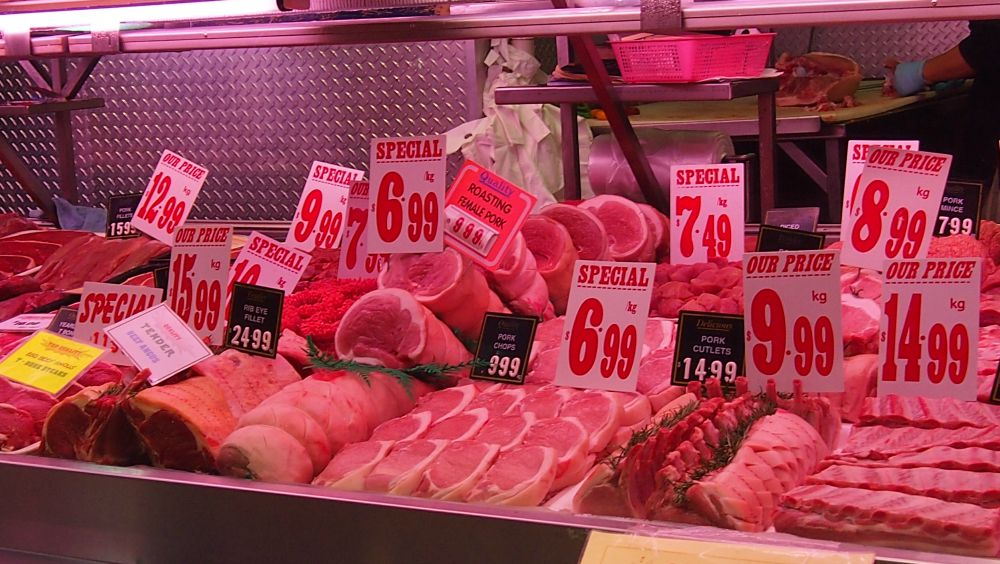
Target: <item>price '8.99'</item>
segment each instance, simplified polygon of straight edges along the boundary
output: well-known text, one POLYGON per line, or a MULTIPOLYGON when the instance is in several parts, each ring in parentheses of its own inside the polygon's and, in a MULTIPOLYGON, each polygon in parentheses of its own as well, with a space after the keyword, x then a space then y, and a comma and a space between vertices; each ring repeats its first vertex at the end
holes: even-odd
MULTIPOLYGON (((729 216, 724 214, 716 215, 711 213, 706 219, 703 233, 701 237, 701 244, 706 248, 709 259, 730 257, 732 247, 732 226, 729 216)), ((683 225, 680 243, 680 249, 683 257, 691 257, 694 253, 694 234, 702 208, 702 196, 679 196, 676 202, 676 211, 678 215, 687 214, 683 225)))
POLYGON ((293 232, 293 236, 296 242, 300 244, 307 242, 308 238, 313 234, 315 248, 324 249, 334 248, 338 239, 343 223, 343 213, 337 212, 331 209, 323 210, 323 191, 314 188, 306 197, 301 208, 301 222, 297 223, 293 232))
MULTIPOLYGON (((883 226, 882 217, 888 215, 887 208, 889 201, 889 185, 881 180, 874 180, 865 187, 860 196, 860 210, 854 223, 850 235, 853 248, 862 254, 872 251, 881 239, 883 226)), ((885 256, 890 259, 901 258, 911 259, 916 257, 925 236, 928 219, 924 210, 916 210, 911 217, 909 208, 901 206, 894 213, 889 224, 888 237, 885 246, 885 256)))
POLYGON ((151 190, 148 197, 144 199, 136 215, 159 229, 163 229, 171 235, 183 219, 186 208, 186 203, 178 200, 172 195, 168 197, 172 183, 171 176, 159 171, 153 178, 151 190))
POLYGON ((407 226, 405 235, 410 242, 431 241, 437 237, 440 204, 437 193, 431 192, 423 196, 418 193, 412 193, 405 196, 404 179, 399 173, 392 171, 384 175, 380 183, 377 194, 377 209, 376 225, 380 239, 386 242, 393 242, 399 239, 403 233, 404 219, 407 226))
POLYGON ((196 288, 192 281, 196 258, 196 254, 182 253, 173 261, 171 276, 174 281, 174 291, 171 297, 171 309, 184 321, 190 323, 196 331, 208 331, 213 332, 219 327, 222 301, 221 283, 217 280, 199 280, 196 288))
POLYGON ((950 329, 941 323, 933 323, 925 336, 920 331, 923 296, 918 293, 912 295, 907 303, 902 303, 900 294, 893 292, 885 302, 884 313, 887 319, 887 330, 879 337, 885 350, 885 362, 882 368, 882 381, 895 382, 899 376, 897 359, 903 361, 903 380, 907 382, 920 382, 922 373, 921 362, 923 348, 926 341, 928 362, 926 369, 927 378, 933 384, 938 384, 948 378, 951 383, 958 385, 964 381, 969 368, 970 348, 970 337, 965 324, 955 324, 950 329))
POLYGON ((766 376, 772 376, 781 371, 786 359, 794 353, 793 364, 796 374, 805 377, 815 372, 822 376, 829 376, 834 369, 835 347, 840 345, 839 340, 835 335, 830 317, 820 316, 813 322, 805 316, 798 317, 792 323, 792 349, 787 348, 788 333, 784 307, 780 296, 774 290, 764 289, 756 294, 751 305, 751 327, 746 339, 751 340, 751 332, 758 342, 751 348, 750 357, 756 368, 766 376))
POLYGON ((615 374, 621 379, 627 379, 631 373, 638 351, 637 327, 630 324, 622 328, 614 322, 605 329, 601 327, 604 317, 604 309, 602 304, 597 298, 588 298, 581 304, 569 335, 569 366, 572 373, 578 376, 588 374, 600 357, 599 371, 602 378, 610 378, 615 374))

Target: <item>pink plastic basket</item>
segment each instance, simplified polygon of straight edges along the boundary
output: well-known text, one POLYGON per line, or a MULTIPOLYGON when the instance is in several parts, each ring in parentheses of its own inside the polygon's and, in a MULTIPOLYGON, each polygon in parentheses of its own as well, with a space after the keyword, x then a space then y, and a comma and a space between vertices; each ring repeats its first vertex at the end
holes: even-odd
POLYGON ((697 35, 674 36, 634 41, 612 41, 611 44, 625 83, 672 83, 695 82, 715 77, 751 77, 760 75, 764 69, 775 33, 763 33, 731 36, 697 35))

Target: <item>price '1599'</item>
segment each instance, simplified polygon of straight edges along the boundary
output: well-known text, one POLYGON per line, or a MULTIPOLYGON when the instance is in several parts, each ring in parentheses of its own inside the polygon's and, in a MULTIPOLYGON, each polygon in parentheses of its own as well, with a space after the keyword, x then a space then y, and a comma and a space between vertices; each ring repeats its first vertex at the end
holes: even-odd
POLYGON ((194 254, 182 253, 173 261, 171 275, 174 281, 174 291, 171 296, 171 309, 183 320, 190 323, 195 330, 215 331, 219 324, 222 298, 221 285, 218 280, 199 280, 196 288, 192 281, 196 258, 194 254))
POLYGON ((805 316, 798 317, 792 323, 792 349, 788 349, 787 321, 781 297, 774 290, 764 289, 756 294, 751 305, 751 327, 747 337, 748 342, 753 337, 758 343, 751 348, 750 357, 756 368, 766 376, 773 376, 781 370, 786 358, 794 353, 793 364, 796 374, 804 378, 814 372, 822 376, 829 376, 834 369, 835 347, 840 345, 839 340, 834 334, 832 322, 828 316, 820 316, 813 322, 805 316))
POLYGON ((588 374, 600 358, 599 371, 603 378, 610 378, 615 375, 622 379, 627 379, 631 373, 638 351, 637 327, 630 324, 622 328, 617 324, 610 324, 606 329, 601 327, 604 317, 603 304, 597 298, 588 298, 581 304, 569 335, 569 367, 573 374, 580 376, 588 374))
POLYGON ((399 239, 403 232, 404 218, 407 224, 406 237, 411 242, 434 240, 437 235, 439 219, 439 203, 437 194, 432 192, 423 196, 417 192, 405 195, 403 176, 396 172, 388 172, 382 179, 378 188, 376 226, 380 238, 386 242, 393 242, 399 239))

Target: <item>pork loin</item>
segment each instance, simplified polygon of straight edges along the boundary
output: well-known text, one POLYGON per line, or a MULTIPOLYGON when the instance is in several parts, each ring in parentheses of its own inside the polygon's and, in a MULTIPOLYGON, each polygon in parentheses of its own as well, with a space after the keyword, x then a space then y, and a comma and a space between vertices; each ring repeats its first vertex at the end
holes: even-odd
POLYGON ((522 228, 522 233, 529 249, 536 260, 539 272, 546 283, 551 301, 557 315, 565 314, 575 262, 579 257, 569 233, 563 225, 548 217, 537 215, 533 215, 528 218, 522 228))

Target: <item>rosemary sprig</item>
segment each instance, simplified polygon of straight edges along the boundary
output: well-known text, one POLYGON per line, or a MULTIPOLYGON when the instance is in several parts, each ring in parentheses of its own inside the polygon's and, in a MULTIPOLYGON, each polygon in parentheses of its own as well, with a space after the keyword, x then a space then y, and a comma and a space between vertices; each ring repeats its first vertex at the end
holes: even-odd
POLYGON ((692 413, 699 407, 699 401, 693 401, 673 412, 659 421, 652 423, 633 433, 626 444, 608 454, 601 462, 608 465, 613 471, 617 472, 618 466, 625 458, 632 448, 646 441, 662 429, 672 427, 692 413))

